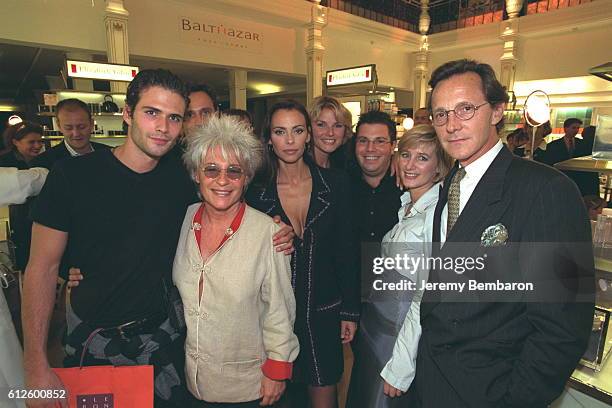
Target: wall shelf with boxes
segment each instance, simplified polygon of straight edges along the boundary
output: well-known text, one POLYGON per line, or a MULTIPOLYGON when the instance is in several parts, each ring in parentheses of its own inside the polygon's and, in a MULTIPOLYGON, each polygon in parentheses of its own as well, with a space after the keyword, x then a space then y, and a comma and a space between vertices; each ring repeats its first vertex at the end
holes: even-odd
POLYGON ((119 94, 72 90, 52 90, 44 94, 44 104, 38 106, 38 115, 41 119, 41 124, 45 126, 44 139, 49 141, 51 146, 58 143, 63 139, 59 130, 55 109, 58 102, 65 99, 76 98, 87 104, 91 112, 94 123, 94 130, 92 133, 92 138, 99 142, 114 146, 123 144, 126 134, 123 130, 123 113, 125 94, 119 94))

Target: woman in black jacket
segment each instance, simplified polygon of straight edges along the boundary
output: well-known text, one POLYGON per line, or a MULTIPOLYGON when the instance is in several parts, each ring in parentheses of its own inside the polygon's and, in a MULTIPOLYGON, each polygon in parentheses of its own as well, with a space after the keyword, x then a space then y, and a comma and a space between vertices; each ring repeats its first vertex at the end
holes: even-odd
POLYGON ((7 128, 4 133, 3 137, 6 147, 11 149, 0 156, 0 167, 16 167, 21 170, 28 169, 30 161, 42 152, 43 147, 42 136, 43 130, 41 126, 32 122, 21 122, 7 128))
MULTIPOLYGON (((39 125, 32 122, 21 122, 10 127, 5 131, 4 136, 7 147, 9 146, 13 149, 0 157, 0 167, 15 167, 21 170, 30 168, 31 161, 41 152, 43 147, 42 138, 43 128, 39 125)), ((15 247, 16 269, 24 271, 28 260, 31 235, 31 222, 29 218, 29 202, 21 204, 9 206, 9 215, 11 230, 11 239, 15 247)))
POLYGON ((272 216, 279 215, 285 223, 292 225, 296 235, 292 263, 292 282, 296 298, 296 314, 295 331, 300 343, 300 353, 294 364, 293 382, 308 384, 308 391, 312 407, 335 407, 337 399, 336 384, 342 375, 343 367, 342 344, 352 341, 359 318, 359 266, 357 256, 355 236, 350 229, 348 182, 343 172, 318 167, 306 153, 311 137, 311 126, 308 114, 302 105, 294 101, 286 101, 273 105, 266 119, 263 137, 268 149, 268 170, 250 187, 247 197, 248 204, 272 216))

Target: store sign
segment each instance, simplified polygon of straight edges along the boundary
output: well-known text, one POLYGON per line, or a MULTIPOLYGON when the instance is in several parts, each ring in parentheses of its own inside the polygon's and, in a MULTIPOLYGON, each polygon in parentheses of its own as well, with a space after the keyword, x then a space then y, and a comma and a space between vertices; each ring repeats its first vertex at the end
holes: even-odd
POLYGON ((375 64, 332 71, 326 71, 326 83, 328 87, 332 86, 344 85, 373 82, 376 74, 376 68, 375 64))
POLYGON ((194 44, 223 48, 256 53, 261 53, 265 36, 264 31, 269 30, 268 28, 262 25, 217 15, 209 13, 203 18, 193 16, 179 16, 178 21, 178 26, 180 38, 184 41, 194 44))
POLYGON ((85 61, 67 60, 67 73, 69 77, 90 79, 105 80, 131 82, 139 71, 139 67, 125 65, 113 64, 97 63, 85 61))

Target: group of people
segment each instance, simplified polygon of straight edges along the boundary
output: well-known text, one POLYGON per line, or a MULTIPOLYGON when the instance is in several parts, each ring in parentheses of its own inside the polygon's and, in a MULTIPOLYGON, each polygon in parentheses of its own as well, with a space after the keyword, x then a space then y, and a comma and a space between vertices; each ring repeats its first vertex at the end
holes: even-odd
MULTIPOLYGON (((593 314, 593 261, 588 217, 576 185, 555 169, 516 157, 499 140, 507 95, 490 66, 469 60, 448 61, 433 72, 431 105, 418 125, 405 133, 396 145, 396 124, 382 111, 361 114, 353 135, 351 114, 333 97, 318 97, 308 109, 294 100, 281 101, 270 107, 259 138, 245 120, 218 114, 215 94, 203 84, 190 87, 166 70, 141 70, 128 87, 123 118, 127 125, 126 143, 113 149, 93 148, 73 159, 56 161, 40 194, 31 205, 32 239, 25 275, 23 307, 25 381, 29 389, 58 389, 63 385, 49 366, 46 347, 57 277, 62 269, 73 266, 66 310, 65 365, 118 365, 153 364, 156 407, 254 407, 259 405, 329 407, 337 406, 337 384, 344 370, 343 344, 351 344, 355 357, 346 407, 545 407, 559 395, 587 345, 593 314), (482 283, 494 280, 547 282, 546 299, 515 293, 511 302, 484 292, 445 292, 442 287, 469 281, 482 283), (393 266, 374 274, 373 258, 462 258, 486 254, 484 268, 459 272, 445 263, 408 269, 393 266), (378 290, 374 279, 391 285, 411 281, 415 289, 378 290), (553 243, 536 254, 530 243, 553 243)), ((31 400, 29 407, 54 406, 52 401, 31 400)))

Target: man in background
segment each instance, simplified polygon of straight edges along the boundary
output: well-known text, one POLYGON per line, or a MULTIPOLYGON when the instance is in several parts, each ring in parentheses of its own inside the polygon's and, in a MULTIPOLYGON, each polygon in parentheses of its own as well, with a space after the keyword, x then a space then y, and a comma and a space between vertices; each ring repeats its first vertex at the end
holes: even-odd
MULTIPOLYGON (((583 122, 576 118, 569 118, 564 121, 564 136, 548 144, 544 160, 546 164, 552 165, 572 158, 590 155, 592 152, 592 144, 576 137, 583 122)), ((567 176, 575 182, 583 196, 595 195, 599 196, 599 180, 598 173, 575 171, 563 171, 567 176)))
POLYGON ((414 115, 414 126, 420 125, 424 124, 431 125, 431 120, 429 110, 426 108, 422 107, 417 110, 414 115))
POLYGON ((189 103, 185 118, 184 125, 185 131, 187 132, 192 128, 196 126, 205 124, 210 116, 218 114, 218 105, 217 96, 213 88, 205 84, 194 84, 189 87, 189 103))
POLYGON ((56 107, 56 118, 59 129, 64 136, 64 140, 57 145, 47 150, 35 158, 32 162, 32 167, 43 167, 50 170, 56 162, 65 158, 84 155, 100 149, 109 149, 109 146, 99 143, 91 141, 91 135, 94 128, 94 123, 89 108, 85 102, 75 98, 60 100, 56 107))

